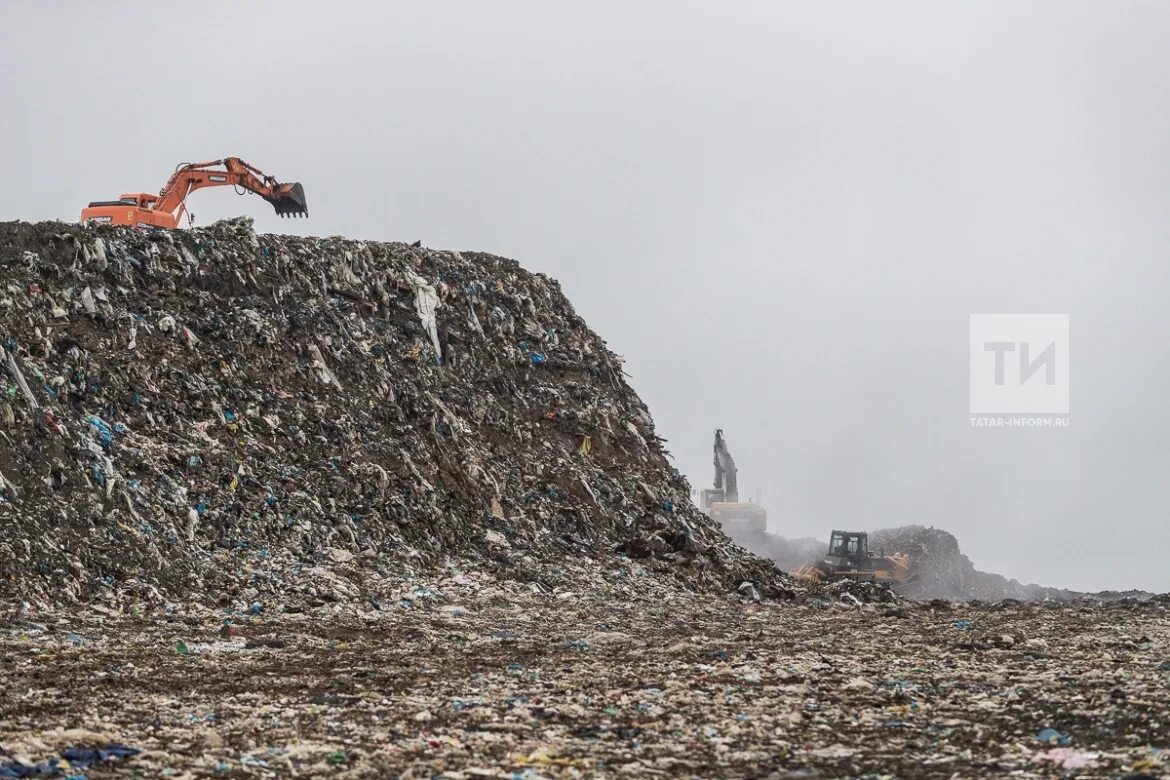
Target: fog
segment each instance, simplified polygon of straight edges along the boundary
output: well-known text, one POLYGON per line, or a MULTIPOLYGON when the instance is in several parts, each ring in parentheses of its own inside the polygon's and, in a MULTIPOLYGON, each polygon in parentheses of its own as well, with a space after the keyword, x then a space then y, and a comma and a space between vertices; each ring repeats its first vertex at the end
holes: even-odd
POLYGON ((198 191, 189 202, 199 224, 247 212, 261 230, 404 241, 498 253, 559 279, 578 311, 619 352, 678 464, 697 488, 710 484, 712 429, 724 428, 746 495, 761 493, 773 532, 826 538, 831 527, 940 526, 954 533, 979 568, 1012 577, 1075 589, 1170 589, 1168 300, 1170 296, 1170 6, 1146 2, 698 3, 203 3, 176 5, 16 2, 0 4, 0 140, 4 149, 0 220, 75 219, 85 202, 160 188, 176 163, 234 155, 306 188, 310 219, 280 221, 263 201, 223 189, 198 191), (1068 313, 1071 325, 1071 408, 1068 429, 974 429, 968 419, 968 319, 973 313, 1068 313))

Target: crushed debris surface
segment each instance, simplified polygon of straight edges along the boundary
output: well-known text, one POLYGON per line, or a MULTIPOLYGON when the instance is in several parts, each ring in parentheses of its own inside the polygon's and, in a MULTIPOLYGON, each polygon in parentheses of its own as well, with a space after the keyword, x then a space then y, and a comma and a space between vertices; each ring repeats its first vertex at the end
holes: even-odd
POLYGON ((0 654, 7 662, 0 684, 0 755, 41 761, 84 732, 143 752, 90 769, 87 778, 146 776, 199 777, 318 776, 431 778, 710 777, 842 778, 1119 777, 1127 771, 1170 777, 1166 702, 1170 696, 1170 599, 1080 607, 1004 603, 980 606, 919 602, 894 611, 877 605, 798 605, 681 592, 674 581, 643 571, 641 591, 599 573, 590 591, 537 594, 520 583, 460 573, 435 581, 402 582, 400 601, 381 611, 328 607, 302 614, 254 614, 177 607, 136 618, 81 613, 0 623, 0 654))

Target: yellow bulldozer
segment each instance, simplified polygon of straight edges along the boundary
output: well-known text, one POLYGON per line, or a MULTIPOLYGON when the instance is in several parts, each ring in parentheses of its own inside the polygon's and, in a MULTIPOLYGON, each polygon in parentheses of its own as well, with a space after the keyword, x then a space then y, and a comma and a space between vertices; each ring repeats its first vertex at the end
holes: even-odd
POLYGON ((866 532, 833 530, 831 536, 827 555, 814 564, 802 566, 791 574, 798 579, 813 581, 825 578, 846 578, 864 581, 876 581, 894 584, 906 582, 910 577, 910 557, 905 554, 883 555, 871 555, 868 549, 868 536, 866 532))

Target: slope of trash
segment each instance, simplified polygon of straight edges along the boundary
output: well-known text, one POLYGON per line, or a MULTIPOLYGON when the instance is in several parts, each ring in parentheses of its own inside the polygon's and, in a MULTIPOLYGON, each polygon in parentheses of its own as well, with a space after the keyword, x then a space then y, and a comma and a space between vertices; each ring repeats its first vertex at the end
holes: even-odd
POLYGON ((291 605, 349 598, 375 602, 409 570, 472 565, 547 591, 583 561, 600 569, 622 555, 687 587, 745 592, 766 597, 791 595, 790 582, 775 566, 732 545, 689 501, 690 487, 668 461, 647 409, 624 380, 621 361, 576 314, 555 281, 504 258, 387 243, 256 235, 246 217, 190 231, 154 232, 48 223, 0 223, 0 596, 34 601, 173 597, 261 604, 278 593, 291 605))

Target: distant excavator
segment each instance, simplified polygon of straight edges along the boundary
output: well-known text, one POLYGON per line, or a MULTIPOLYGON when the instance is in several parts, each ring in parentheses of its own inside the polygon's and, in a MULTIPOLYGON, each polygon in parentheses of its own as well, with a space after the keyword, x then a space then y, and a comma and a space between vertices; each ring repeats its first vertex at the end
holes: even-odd
POLYGON ((866 532, 833 530, 827 555, 814 564, 801 567, 791 574, 799 580, 814 581, 827 577, 869 581, 882 581, 894 584, 906 582, 910 576, 910 557, 904 554, 886 555, 871 555, 868 549, 868 536, 866 532))
POLYGON ((745 503, 739 501, 737 482, 737 469, 723 436, 723 430, 715 430, 714 455, 715 476, 713 488, 702 490, 700 494, 700 509, 719 522, 724 531, 734 540, 739 541, 747 535, 766 532, 766 511, 759 505, 751 502, 745 503))
POLYGON ((80 222, 90 224, 105 224, 151 228, 178 228, 184 214, 188 214, 189 223, 194 219, 186 207, 186 198, 192 191, 206 187, 232 185, 241 194, 241 190, 258 194, 272 205, 279 216, 308 216, 304 190, 300 183, 281 183, 235 156, 219 160, 199 163, 186 163, 178 166, 158 195, 147 193, 130 193, 121 195, 117 201, 94 201, 81 211, 80 222))

